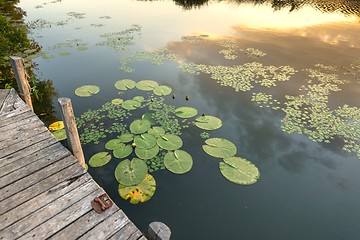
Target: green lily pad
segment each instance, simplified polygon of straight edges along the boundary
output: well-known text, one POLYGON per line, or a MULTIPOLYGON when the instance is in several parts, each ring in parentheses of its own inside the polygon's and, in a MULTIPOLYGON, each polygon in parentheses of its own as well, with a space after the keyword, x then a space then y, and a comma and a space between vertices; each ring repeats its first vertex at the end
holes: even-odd
POLYGON ((121 147, 121 145, 123 145, 122 141, 120 139, 116 138, 117 139, 112 139, 108 141, 105 145, 105 148, 108 150, 114 150, 121 147))
POLYGON ((122 140, 121 141, 121 142, 126 143, 133 141, 134 137, 134 135, 130 133, 125 133, 121 135, 121 137, 120 135, 118 139, 122 140))
POLYGON ((139 102, 143 102, 144 101, 144 97, 142 96, 136 96, 132 99, 139 102))
POLYGON ((254 164, 247 160, 240 157, 230 157, 224 159, 224 162, 220 162, 219 165, 220 170, 223 176, 229 180, 230 181, 237 184, 248 185, 256 183, 260 176, 259 170, 258 169, 254 164))
POLYGON ((130 186, 138 184, 142 182, 147 174, 147 169, 148 171, 147 165, 143 160, 136 158, 131 159, 133 160, 126 159, 120 162, 117 166, 115 170, 115 177, 117 181, 121 184, 126 186, 130 186))
POLYGON ((137 156, 138 157, 145 160, 150 159, 154 157, 158 154, 160 149, 159 149, 158 145, 155 145, 155 146, 149 149, 142 148, 136 147, 135 149, 135 153, 137 156))
POLYGON ((165 134, 165 130, 162 127, 156 126, 153 127, 148 130, 148 133, 152 135, 157 138, 158 138, 163 135, 165 134))
POLYGON ((127 100, 122 103, 122 107, 127 110, 134 110, 141 106, 141 103, 139 101, 133 100, 127 100))
POLYGON ((128 79, 122 79, 124 80, 120 80, 115 83, 115 87, 119 90, 124 91, 129 89, 133 89, 136 85, 136 82, 132 81, 134 80, 128 79))
POLYGON ((222 122, 221 119, 218 118, 213 116, 201 116, 197 118, 195 124, 198 128, 206 130, 214 130, 219 128, 222 126, 222 122))
POLYGON ((169 95, 172 91, 172 89, 170 87, 164 85, 156 87, 153 91, 154 94, 158 96, 164 96, 169 95))
POLYGON ((96 94, 100 91, 100 88, 98 86, 92 85, 85 85, 80 87, 79 87, 75 90, 75 94, 80 97, 89 97, 96 94))
POLYGON ((59 130, 58 130, 51 132, 54 137, 59 141, 61 141, 67 139, 66 131, 65 129, 61 129, 59 130))
POLYGON ((150 80, 143 80, 137 83, 136 84, 136 88, 140 89, 138 90, 149 91, 153 91, 157 86, 158 88, 158 83, 156 81, 150 80))
POLYGON ((116 148, 113 152, 113 154, 115 158, 120 158, 118 159, 124 158, 128 156, 132 153, 133 149, 131 145, 127 145, 122 143, 119 148, 116 148))
POLYGON ((231 157, 235 155, 237 151, 237 147, 231 142, 228 140, 221 138, 209 138, 204 142, 208 145, 203 145, 202 147, 205 152, 209 155, 218 158, 226 158, 231 157))
POLYGON ((134 142, 137 148, 141 148, 148 149, 153 148, 157 143, 157 142, 156 138, 152 135, 148 133, 144 133, 140 135, 139 135, 134 138, 134 142))
POLYGON ((91 157, 89 161, 89 165, 92 167, 101 167, 107 164, 111 159, 111 155, 107 152, 99 152, 91 157))
POLYGON ((175 110, 176 117, 177 116, 181 118, 190 118, 196 116, 198 113, 197 109, 196 109, 192 107, 180 107, 175 110))
POLYGON ((130 198, 130 203, 135 204, 148 201, 154 195, 156 188, 156 182, 154 178, 149 174, 147 174, 143 181, 140 183, 136 185, 132 186, 127 186, 120 184, 119 184, 118 188, 118 192, 121 197, 126 200, 130 198))
POLYGON ((192 168, 193 162, 192 158, 190 154, 182 150, 176 150, 173 152, 168 152, 164 157, 164 164, 167 169, 172 172, 176 174, 183 174, 187 172, 192 168))
POLYGON ((148 113, 146 113, 142 115, 142 119, 146 119, 146 120, 150 121, 151 125, 155 124, 156 122, 157 121, 153 118, 152 113, 146 112, 148 113))
POLYGON ((183 141, 182 140, 179 136, 170 134, 166 134, 158 138, 157 142, 160 147, 166 150, 175 150, 179 149, 183 145, 183 141))
POLYGON ((124 100, 120 98, 116 98, 112 100, 111 103, 115 105, 119 105, 123 103, 124 101, 124 100))
POLYGON ((135 134, 141 134, 146 132, 151 126, 151 122, 145 119, 139 120, 141 119, 138 119, 134 121, 130 124, 130 131, 135 134))

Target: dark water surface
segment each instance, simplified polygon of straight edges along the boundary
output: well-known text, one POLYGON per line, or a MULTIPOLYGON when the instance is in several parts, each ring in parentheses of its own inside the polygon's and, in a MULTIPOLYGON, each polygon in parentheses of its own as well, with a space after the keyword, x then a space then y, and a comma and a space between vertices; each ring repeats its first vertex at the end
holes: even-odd
MULTIPOLYGON (((190 105, 207 114, 217 116, 223 120, 223 127, 210 133, 212 137, 223 137, 235 143, 238 148, 237 154, 251 161, 260 169, 261 177, 256 184, 248 186, 235 185, 223 177, 218 169, 219 160, 208 156, 202 149, 203 140, 198 136, 203 131, 193 126, 183 132, 184 149, 192 155, 194 161, 192 170, 184 175, 176 175, 164 170, 152 173, 157 183, 156 193, 150 201, 133 206, 119 196, 113 172, 119 160, 115 159, 102 168, 88 168, 91 174, 141 230, 145 231, 151 221, 162 221, 171 228, 174 240, 191 239, 327 239, 360 239, 360 211, 358 205, 360 198, 360 150, 355 147, 349 153, 343 150, 344 140, 348 140, 356 146, 360 146, 358 131, 360 123, 359 107, 360 81, 360 1, 294 1, 278 1, 241 1, 207 2, 106 0, 102 1, 67 0, 51 2, 24 0, 18 5, 27 12, 26 21, 33 27, 31 35, 43 48, 43 52, 55 56, 49 60, 41 57, 35 59, 44 78, 51 79, 60 96, 70 97, 73 102, 75 114, 79 116, 89 109, 98 109, 102 104, 120 96, 113 85, 117 80, 128 78, 135 80, 152 79, 172 87, 177 98, 165 97, 167 103, 177 106, 190 105), (354 128, 355 135, 350 141, 347 136, 334 132, 330 143, 312 141, 303 126, 301 134, 282 131, 281 127, 292 122, 291 118, 284 113, 289 102, 285 95, 298 96, 314 94, 311 104, 320 101, 317 94, 323 94, 327 99, 320 111, 334 114, 335 110, 346 105, 353 108, 354 116, 344 122, 354 128), (251 82, 252 88, 245 91, 235 91, 234 87, 223 86, 225 73, 220 74, 220 80, 203 71, 198 75, 186 72, 177 67, 185 63, 232 67, 257 62, 265 66, 289 66, 297 71, 288 80, 279 82, 270 88, 251 82), (166 49, 177 56, 175 60, 166 60, 161 64, 153 64, 149 60, 129 62, 132 72, 120 69, 123 62, 139 51, 152 52, 159 48, 166 49), (117 49, 99 44, 104 41, 102 34, 122 31, 132 28, 129 34, 132 44, 122 45, 117 49), (336 74, 334 85, 338 87, 339 91, 329 90, 326 79, 321 84, 305 70, 316 69, 323 74, 336 74), (99 94, 89 98, 79 98, 73 93, 76 88, 86 84, 93 84, 102 88, 99 94), (270 95, 280 103, 280 109, 274 109, 251 99, 256 92, 270 95), (255 57, 249 48, 258 50, 267 55, 255 57), (320 92, 313 88, 315 84, 326 89, 320 92), (191 96, 189 102, 184 99, 185 95, 191 96), (335 82, 345 79, 346 83, 335 82)), ((97 144, 85 144, 84 149, 87 160, 96 152, 104 151, 104 145, 113 135, 97 144)), ((125 93, 122 98, 133 96, 138 93, 125 93)), ((326 134, 322 127, 318 134, 326 134)))

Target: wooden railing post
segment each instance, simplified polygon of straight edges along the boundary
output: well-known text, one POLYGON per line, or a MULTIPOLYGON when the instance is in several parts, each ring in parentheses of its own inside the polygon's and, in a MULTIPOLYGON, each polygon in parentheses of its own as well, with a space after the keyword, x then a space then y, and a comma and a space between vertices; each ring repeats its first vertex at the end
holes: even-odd
POLYGON ((26 103, 33 112, 33 108, 30 91, 31 89, 29 84, 27 75, 25 69, 23 58, 19 57, 11 56, 10 59, 13 71, 15 75, 18 87, 21 95, 23 96, 26 103))
POLYGON ((58 101, 61 107, 63 121, 64 121, 65 128, 69 145, 73 154, 78 160, 83 167, 86 168, 85 160, 79 137, 76 123, 72 106, 71 99, 69 98, 59 98, 58 101))

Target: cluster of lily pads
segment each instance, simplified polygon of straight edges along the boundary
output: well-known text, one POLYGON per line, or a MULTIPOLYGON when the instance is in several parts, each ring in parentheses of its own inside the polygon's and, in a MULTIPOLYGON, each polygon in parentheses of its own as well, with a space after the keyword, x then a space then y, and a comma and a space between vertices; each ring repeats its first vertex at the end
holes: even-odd
POLYGON ((183 41, 186 41, 192 44, 197 44, 205 40, 210 36, 206 34, 200 34, 200 35, 184 36, 181 38, 183 41))
MULTIPOLYGON (((114 85, 119 91, 127 91, 135 88, 152 94, 146 100, 144 96, 137 96, 126 100, 119 98, 105 104, 98 110, 89 110, 76 119, 85 144, 89 142, 89 138, 94 137, 89 130, 103 129, 101 138, 106 138, 109 117, 103 114, 107 111, 119 112, 110 117, 112 121, 124 124, 116 136, 108 140, 104 145, 105 151, 97 153, 89 159, 88 164, 92 167, 100 167, 110 162, 113 158, 121 160, 114 171, 115 179, 119 182, 118 191, 122 198, 129 199, 132 204, 149 200, 154 194, 156 187, 155 179, 150 173, 159 170, 166 169, 175 174, 183 174, 191 170, 193 163, 193 158, 186 150, 182 149, 183 143, 181 136, 182 130, 192 125, 207 131, 216 130, 222 126, 222 121, 217 117, 203 114, 198 117, 198 110, 189 106, 175 107, 165 103, 164 97, 172 93, 172 89, 164 85, 160 85, 154 80, 143 80, 136 82, 130 79, 118 80, 114 85), (134 119, 129 126, 125 125, 124 120, 131 116, 130 112, 143 111, 142 118, 134 119)), ((224 159, 219 164, 220 171, 225 178, 235 183, 245 185, 255 183, 259 177, 259 172, 255 165, 247 160, 236 156, 237 148, 231 141, 223 138, 210 138, 208 132, 203 132, 202 136, 206 139, 202 149, 211 157, 224 159)), ((75 94, 80 97, 88 97, 99 93, 100 88, 92 85, 86 85, 76 89, 75 94)), ((95 137, 94 143, 99 143, 99 138, 95 137)))

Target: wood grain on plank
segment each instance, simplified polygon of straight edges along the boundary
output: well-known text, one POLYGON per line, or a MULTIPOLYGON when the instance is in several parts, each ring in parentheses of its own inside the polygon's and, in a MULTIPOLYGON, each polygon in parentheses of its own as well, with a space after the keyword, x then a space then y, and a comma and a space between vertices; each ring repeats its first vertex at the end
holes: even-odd
MULTIPOLYGON (((40 209, 32 213, 15 224, 3 229, 3 236, 8 239, 15 239, 20 237, 27 233, 38 226, 45 223, 45 222, 54 217, 56 218, 58 214, 71 206, 87 196, 95 191, 100 191, 92 181, 90 181, 85 184, 71 191, 40 209)), ((45 238, 39 237, 36 239, 43 239, 45 238)))
POLYGON ((23 191, 17 193, 7 198, 0 202, 0 215, 8 211, 36 196, 63 182, 76 177, 82 175, 86 173, 84 169, 79 164, 74 162, 74 164, 70 165, 66 168, 35 184, 29 187, 23 191))
POLYGON ((62 182, 45 192, 37 196, 30 199, 24 203, 11 210, 7 212, 1 216, 2 220, 0 223, 0 230, 1 230, 11 225, 27 216, 41 208, 46 205, 61 197, 67 193, 79 187, 92 179, 89 174, 85 174, 74 181, 66 181, 62 182))
POLYGON ((142 235, 142 234, 136 226, 130 221, 122 228, 110 238, 108 239, 115 240, 135 240, 139 239, 142 235))

